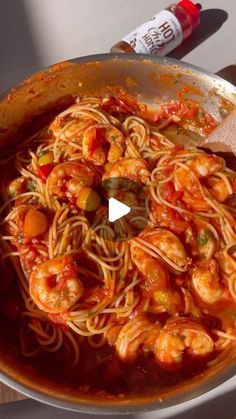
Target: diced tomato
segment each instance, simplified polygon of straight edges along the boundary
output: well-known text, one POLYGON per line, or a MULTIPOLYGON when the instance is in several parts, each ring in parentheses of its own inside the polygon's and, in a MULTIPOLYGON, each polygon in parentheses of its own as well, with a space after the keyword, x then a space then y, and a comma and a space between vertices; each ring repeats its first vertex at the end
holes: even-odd
POLYGON ((205 116, 205 124, 206 126, 204 130, 207 134, 208 133, 210 132, 218 125, 217 122, 210 114, 206 113, 205 116))
POLYGON ((174 184, 172 182, 169 182, 165 183, 164 189, 163 187, 162 189, 162 194, 163 198, 169 202, 172 202, 173 197, 175 193, 175 191, 174 184))
POLYGON ((196 105, 195 107, 192 107, 187 110, 184 114, 184 118, 190 120, 194 119, 195 118, 197 113, 199 109, 196 105))
POLYGON ((164 119, 168 119, 171 117, 164 111, 159 111, 158 113, 154 115, 153 121, 157 123, 158 123, 164 120, 164 119))
POLYGON ((54 165, 53 163, 49 163, 41 166, 39 166, 38 170, 38 174, 39 178, 45 182, 50 174, 54 167, 54 165))
POLYGON ((24 221, 24 230, 23 228, 24 235, 27 240, 30 240, 37 237, 42 235, 47 231, 48 227, 48 221, 46 216, 43 212, 38 210, 34 208, 30 208, 26 214, 24 221))
POLYGON ((108 98, 104 98, 102 101, 101 106, 103 110, 109 112, 111 108, 115 106, 116 104, 116 100, 115 100, 116 98, 112 96, 108 98))
POLYGON ((179 113, 182 107, 182 104, 178 101, 177 101, 169 103, 166 107, 166 110, 168 114, 175 114, 179 113))
POLYGON ((180 118, 179 125, 186 120, 191 120, 194 126, 202 128, 205 133, 210 133, 217 125, 217 123, 213 117, 208 113, 201 108, 199 104, 188 101, 180 101, 172 101, 168 103, 161 105, 160 109, 154 117, 154 122, 160 122, 171 117, 172 115, 176 115, 180 118))
POLYGON ((103 100, 101 105, 102 109, 108 112, 113 113, 111 112, 126 114, 133 114, 138 112, 139 108, 138 104, 134 101, 121 97, 116 97, 112 96, 104 100, 103 98, 103 100))
POLYGON ((92 133, 92 141, 88 149, 88 152, 90 156, 94 151, 96 149, 102 146, 102 145, 105 140, 105 136, 106 128, 104 127, 94 127, 92 133))
POLYGON ((120 112, 125 113, 136 113, 139 109, 139 108, 138 104, 134 102, 128 101, 123 98, 118 97, 117 100, 117 102, 120 112))
POLYGON ((165 205, 161 205, 155 202, 152 202, 151 206, 153 215, 156 221, 157 226, 160 227, 168 228, 169 229, 175 233, 179 234, 186 230, 188 223, 178 212, 171 208, 165 205))
POLYGON ((176 204, 181 197, 182 197, 183 193, 182 191, 176 191, 174 186, 173 182, 169 181, 170 182, 165 183, 163 188, 162 189, 162 195, 164 199, 174 205, 176 205, 176 204))
POLYGON ((179 101, 174 101, 172 102, 167 104, 163 104, 158 112, 154 117, 154 122, 160 122, 165 119, 169 119, 172 115, 176 115, 180 116, 181 111, 183 106, 179 101))

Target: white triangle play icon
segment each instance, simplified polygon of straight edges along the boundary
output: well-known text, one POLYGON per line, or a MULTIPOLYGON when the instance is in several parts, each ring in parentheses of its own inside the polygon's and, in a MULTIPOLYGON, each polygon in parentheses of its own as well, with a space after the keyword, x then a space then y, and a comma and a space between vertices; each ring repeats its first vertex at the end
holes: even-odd
POLYGON ((126 215, 131 211, 130 207, 129 207, 121 202, 114 198, 110 198, 109 200, 108 213, 108 218, 110 222, 113 222, 126 215))

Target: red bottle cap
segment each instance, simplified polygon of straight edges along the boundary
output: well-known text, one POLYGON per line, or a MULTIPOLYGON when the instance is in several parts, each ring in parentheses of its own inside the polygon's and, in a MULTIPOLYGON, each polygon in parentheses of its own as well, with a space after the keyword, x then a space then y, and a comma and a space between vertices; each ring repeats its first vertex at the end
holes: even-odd
POLYGON ((200 11, 202 7, 199 3, 195 4, 191 2, 193 1, 187 0, 182 0, 178 2, 178 5, 182 7, 187 11, 190 16, 192 23, 192 25, 193 29, 199 25, 200 21, 200 11))

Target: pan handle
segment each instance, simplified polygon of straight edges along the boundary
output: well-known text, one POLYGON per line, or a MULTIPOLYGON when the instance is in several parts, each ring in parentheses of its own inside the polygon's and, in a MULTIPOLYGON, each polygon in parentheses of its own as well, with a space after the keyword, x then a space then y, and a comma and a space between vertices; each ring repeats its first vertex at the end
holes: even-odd
POLYGON ((236 64, 235 64, 225 67, 217 72, 216 74, 236 86, 236 64))

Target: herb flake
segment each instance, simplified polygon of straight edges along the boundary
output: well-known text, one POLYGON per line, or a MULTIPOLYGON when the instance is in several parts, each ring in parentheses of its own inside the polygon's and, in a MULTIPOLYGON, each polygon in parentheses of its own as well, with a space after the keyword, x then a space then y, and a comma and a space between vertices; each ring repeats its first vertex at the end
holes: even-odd
POLYGON ((209 239, 209 234, 208 230, 205 230, 203 233, 199 234, 197 238, 197 243, 198 241, 199 246, 205 246, 209 239))

